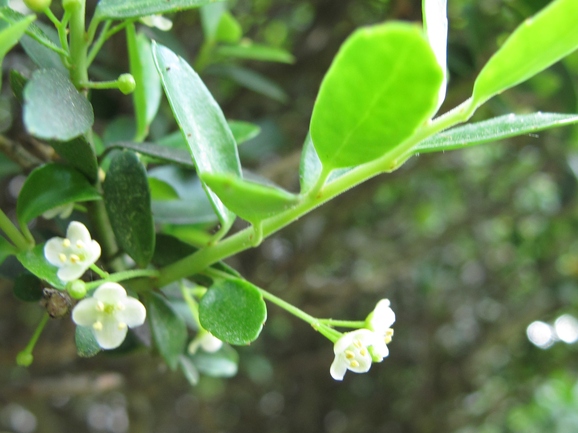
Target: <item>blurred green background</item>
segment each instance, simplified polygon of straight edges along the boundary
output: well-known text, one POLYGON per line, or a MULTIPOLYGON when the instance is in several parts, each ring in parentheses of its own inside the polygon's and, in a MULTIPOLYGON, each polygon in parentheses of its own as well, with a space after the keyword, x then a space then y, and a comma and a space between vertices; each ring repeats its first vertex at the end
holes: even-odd
MULTIPOLYGON (((88 360, 76 357, 72 321, 50 322, 35 352, 35 363, 28 369, 15 367, 15 356, 26 344, 42 310, 14 299, 8 278, 0 281, 0 430, 18 433, 87 432, 174 432, 425 433, 578 432, 578 281, 578 202, 576 198, 578 167, 578 136, 576 128, 564 128, 452 153, 426 155, 413 158, 394 174, 380 176, 340 197, 263 242, 262 246, 229 260, 249 280, 317 316, 362 320, 381 298, 388 297, 397 315, 390 357, 361 376, 349 372, 341 384, 328 375, 333 353, 330 342, 273 305, 261 337, 252 346, 239 348, 239 373, 230 380, 203 376, 194 388, 179 373, 168 371, 159 357, 144 350, 125 356, 101 354, 88 360)), ((341 42, 357 27, 393 19, 421 21, 420 0, 238 0, 231 3, 233 13, 250 39, 290 50, 297 60, 291 65, 244 61, 243 66, 271 80, 270 87, 249 90, 210 66, 203 76, 229 118, 251 121, 263 127, 261 135, 241 147, 243 164, 294 191, 298 188, 299 156, 317 89, 341 42)), ((525 19, 549 3, 545 0, 449 0, 449 91, 442 112, 468 98, 476 74, 508 34, 525 19)), ((577 112, 578 57, 576 53, 538 76, 490 101, 474 117, 479 120, 512 112, 577 112)), ((172 18, 181 53, 193 63, 202 39, 198 11, 188 11, 172 18)), ((130 114, 130 100, 115 92, 103 92, 93 101, 104 124, 116 115, 130 114)), ((124 43, 121 36, 110 43, 99 64, 102 70, 123 69, 124 43)), ((15 206, 11 190, 18 178, 3 170, 3 209, 15 206)), ((156 124, 159 134, 171 126, 156 124)), ((23 55, 14 51, 12 63, 23 55)))

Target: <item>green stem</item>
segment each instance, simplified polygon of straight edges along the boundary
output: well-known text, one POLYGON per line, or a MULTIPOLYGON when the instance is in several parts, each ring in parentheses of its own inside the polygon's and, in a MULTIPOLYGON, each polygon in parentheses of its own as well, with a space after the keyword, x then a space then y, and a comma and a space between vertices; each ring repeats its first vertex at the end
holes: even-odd
POLYGON ((69 55, 68 51, 65 50, 61 48, 59 48, 53 43, 47 41, 46 39, 39 36, 35 33, 31 31, 27 30, 26 34, 42 45, 46 47, 60 55, 62 57, 67 59, 69 55))
POLYGON ((322 319, 318 319, 319 322, 326 325, 334 327, 335 327, 358 328, 356 329, 364 328, 366 324, 365 321, 348 321, 344 320, 322 319))
POLYGON ((21 251, 25 251, 30 249, 34 244, 30 244, 29 242, 16 227, 2 210, 0 208, 0 228, 6 235, 13 244, 21 251))
POLYGON ((82 88, 81 83, 88 82, 88 67, 87 54, 88 46, 85 25, 85 8, 86 10, 85 0, 81 0, 79 7, 71 9, 70 24, 70 54, 72 67, 70 71, 71 75, 71 79, 77 88, 82 88))
MULTIPOLYGON (((424 139, 457 124, 464 122, 472 115, 475 108, 469 99, 459 106, 428 124, 424 126, 403 143, 376 160, 359 166, 344 174, 340 177, 325 185, 317 192, 313 191, 303 196, 301 201, 295 206, 262 222, 262 233, 264 237, 276 232, 319 206, 357 185, 384 172, 390 171, 394 169, 412 154, 414 146, 424 139)), ((179 279, 201 272, 213 263, 243 251, 251 247, 254 234, 254 227, 249 227, 217 243, 211 244, 200 250, 160 270, 159 288, 179 279)))
MULTIPOLYGON (((97 39, 92 46, 87 56, 87 62, 89 66, 93 61, 105 42, 108 38, 108 31, 111 25, 112 21, 106 21, 97 39)), ((94 35, 95 34, 91 33, 96 31, 96 26, 93 27, 95 21, 93 20, 90 25, 88 34, 88 38, 89 44, 93 39, 94 35)))
MULTIPOLYGON (((100 280, 94 281, 86 284, 87 290, 97 287, 105 283, 110 282, 119 282, 133 279, 143 277, 157 278, 159 274, 157 270, 130 270, 126 271, 117 272, 112 274, 103 273, 107 275, 100 280)), ((91 265, 91 269, 93 269, 91 265)))
POLYGON ((90 269, 98 275, 99 275, 99 277, 103 279, 107 279, 108 278, 110 274, 100 269, 97 265, 93 264, 91 266, 90 264, 90 269))
POLYGON ((44 328, 48 321, 49 317, 48 313, 44 313, 44 314, 28 344, 25 349, 18 353, 17 358, 17 363, 22 366, 28 366, 32 363, 33 359, 32 352, 44 328))
POLYGON ((111 80, 113 81, 109 81, 95 82, 91 81, 83 82, 79 83, 82 88, 85 89, 118 89, 119 87, 118 80, 111 80))
POLYGON ((181 283, 180 286, 181 292, 184 299, 189 308, 194 319, 196 323, 200 326, 198 307, 198 303, 194 299, 188 287, 181 283))
POLYGON ((130 71, 135 80, 136 86, 132 95, 134 111, 136 120, 136 130, 134 140, 136 142, 142 142, 148 134, 147 109, 147 96, 144 80, 143 66, 140 57, 135 26, 132 22, 126 26, 126 36, 128 56, 129 58, 130 71))

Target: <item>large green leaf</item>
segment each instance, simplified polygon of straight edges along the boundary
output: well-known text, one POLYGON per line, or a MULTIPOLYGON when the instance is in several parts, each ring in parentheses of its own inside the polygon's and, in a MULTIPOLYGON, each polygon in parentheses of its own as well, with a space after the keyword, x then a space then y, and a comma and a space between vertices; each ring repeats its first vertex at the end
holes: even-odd
POLYGON ((86 176, 93 183, 97 181, 98 165, 95 152, 93 147, 87 140, 84 135, 80 136, 68 141, 50 141, 50 145, 55 149, 56 153, 65 159, 68 163, 86 176))
POLYGON ((36 38, 40 37, 44 44, 40 42, 28 34, 23 36, 20 42, 26 53, 34 62, 38 66, 42 69, 56 69, 64 75, 68 76, 69 72, 63 63, 59 54, 52 49, 45 45, 50 40, 49 46, 56 48, 60 47, 59 37, 57 32, 54 28, 40 22, 30 25, 29 32, 31 29, 36 38))
POLYGON ((201 325, 216 337, 231 344, 240 345, 245 345, 255 340, 260 333, 267 316, 266 306, 261 294, 257 288, 245 280, 239 279, 229 279, 215 283, 202 298, 199 304, 199 317, 201 325))
MULTIPOLYGON (((17 44, 20 39, 24 34, 30 24, 36 19, 36 15, 31 15, 11 23, 0 30, 0 67, 5 56, 12 47, 17 44)), ((0 14, 2 14, 1 9, 0 14)))
POLYGON ((495 54, 491 58, 481 71, 474 84, 473 99, 474 105, 478 106, 493 96, 526 80, 559 60, 578 48, 578 26, 576 22, 578 15, 578 0, 555 0, 535 16, 528 19, 518 27, 495 54))
POLYGON ((24 122, 29 133, 38 138, 49 140, 68 141, 84 133, 90 129, 94 121, 94 116, 92 106, 85 96, 78 91, 68 77, 53 69, 36 70, 24 90, 24 122))
POLYGON ((187 336, 186 326, 184 320, 179 316, 166 298, 154 292, 146 297, 147 313, 151 329, 155 344, 161 354, 171 369, 175 369, 178 365, 180 355, 184 352, 187 336))
POLYGON ((420 28, 412 25, 399 23, 388 23, 358 30, 348 38, 339 51, 323 81, 313 110, 310 131, 313 142, 325 171, 362 164, 376 159, 393 149, 414 133, 416 129, 432 116, 436 109, 439 90, 443 80, 443 73, 420 28))
POLYGON ((538 112, 530 114, 520 115, 511 114, 454 128, 440 133, 421 142, 413 149, 415 153, 435 152, 458 149, 504 139, 511 137, 535 132, 550 128, 578 123, 578 115, 571 115, 552 113, 544 113, 538 112))
POLYGON ((99 200, 101 196, 82 174, 70 167, 58 164, 48 164, 34 169, 27 178, 19 194, 17 205, 17 216, 20 223, 25 224, 34 218, 51 209, 68 203, 86 201, 99 200))
POLYGON ((98 19, 119 19, 136 18, 156 14, 162 14, 199 7, 216 0, 172 0, 168 1, 164 0, 99 0, 95 14, 98 19))
POLYGON ((103 186, 105 204, 112 228, 119 245, 141 267, 147 266, 154 252, 155 240, 154 223, 151 210, 151 201, 146 172, 144 167, 134 152, 130 151, 122 151, 116 153, 112 156, 110 165, 103 186))
MULTIPOLYGON (((162 83, 175 117, 188 143, 197 171, 201 175, 207 173, 229 174, 240 176, 241 172, 237 149, 234 139, 220 108, 198 75, 184 60, 162 45, 153 44, 153 53, 158 70, 161 76, 162 83)), ((208 195, 213 205, 221 223, 220 235, 225 234, 233 223, 235 216, 222 203, 216 195, 208 190, 208 195)))
POLYGON ((235 176, 224 174, 211 174, 208 173, 201 175, 201 178, 221 200, 227 207, 240 217, 252 223, 257 223, 265 219, 290 208, 298 202, 298 196, 276 187, 245 180, 235 176))
POLYGON ((194 164, 188 151, 181 149, 144 142, 145 143, 125 142, 115 142, 107 147, 110 148, 119 148, 130 149, 145 155, 153 157, 160 160, 176 163, 190 168, 194 168, 194 164))
POLYGON ((57 277, 58 268, 48 263, 44 255, 44 243, 36 246, 31 250, 19 253, 16 257, 26 269, 40 279, 46 281, 55 288, 63 290, 65 288, 65 284, 57 277))

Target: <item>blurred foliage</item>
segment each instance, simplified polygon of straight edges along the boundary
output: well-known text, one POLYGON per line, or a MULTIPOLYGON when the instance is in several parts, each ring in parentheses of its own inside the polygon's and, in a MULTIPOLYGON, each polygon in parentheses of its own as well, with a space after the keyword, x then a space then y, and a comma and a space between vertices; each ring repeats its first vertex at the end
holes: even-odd
MULTIPOLYGON (((525 328, 535 320, 552 322, 563 313, 578 315, 578 202, 576 198, 578 167, 578 130, 565 128, 462 151, 415 157, 395 173, 375 179, 337 199, 264 242, 260 248, 234 258, 234 265, 250 280, 318 316, 363 318, 379 298, 389 297, 397 316, 390 357, 364 375, 348 375, 343 384, 332 381, 328 369, 334 355, 328 342, 306 326, 273 307, 261 338, 249 347, 239 348, 239 373, 232 379, 202 377, 194 389, 177 373, 161 370, 161 361, 138 353, 119 361, 110 353, 89 360, 75 357, 73 323, 50 323, 38 347, 34 365, 28 370, 15 367, 14 360, 40 314, 34 304, 17 302, 6 286, 0 292, 0 430, 44 433, 70 431, 111 432, 347 432, 428 433, 569 432, 578 430, 578 346, 559 342, 544 350, 529 343, 525 328)), ((390 19, 421 20, 420 0, 345 0, 339 1, 237 0, 230 9, 248 38, 287 49, 297 58, 293 65, 244 62, 246 66, 279 84, 288 97, 286 104, 264 97, 208 70, 203 77, 222 104, 227 117, 260 124, 262 134, 241 146, 242 158, 257 171, 296 191, 298 158, 318 86, 342 40, 357 27, 390 19)), ((515 25, 547 4, 548 0, 449 0, 449 91, 445 107, 454 106, 470 95, 474 76, 515 25)), ((576 53, 528 82, 491 100, 475 115, 478 120, 511 112, 522 113, 534 111, 577 112, 578 57, 576 53)), ((194 59, 202 39, 198 12, 190 11, 173 17, 181 51, 188 60, 194 59)), ((128 99, 104 91, 95 102, 98 117, 107 119, 129 111, 128 99)), ((120 37, 99 60, 97 73, 114 75, 124 66, 114 63, 125 47, 120 37)), ((11 189, 18 178, 4 178, 3 203, 14 205, 11 189)), ((153 126, 162 131, 173 128, 165 101, 164 114, 153 126)), ((6 263, 1 270, 8 275, 15 263, 6 263)), ((6 61, 19 62, 17 52, 6 61)))

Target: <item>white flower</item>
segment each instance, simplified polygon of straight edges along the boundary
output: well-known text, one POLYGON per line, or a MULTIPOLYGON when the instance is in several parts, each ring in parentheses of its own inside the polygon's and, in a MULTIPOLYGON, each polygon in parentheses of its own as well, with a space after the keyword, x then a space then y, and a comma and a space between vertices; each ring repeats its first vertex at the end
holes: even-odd
POLYGON ((61 219, 65 219, 69 217, 74 209, 74 204, 73 202, 67 203, 53 208, 43 213, 42 217, 46 219, 50 219, 54 218, 58 216, 61 219))
POLYGON ((60 268, 56 275, 63 281, 70 281, 79 279, 86 270, 100 258, 101 250, 100 245, 94 240, 92 240, 88 229, 80 222, 73 221, 69 224, 65 238, 55 237, 47 241, 44 248, 44 253, 45 257, 49 263, 60 268))
POLYGON ((201 330, 193 341, 189 345, 188 350, 190 354, 195 354, 200 346, 205 352, 213 353, 218 351, 222 347, 223 343, 221 340, 213 336, 210 332, 201 330))
POLYGON ((376 334, 368 329, 358 329, 358 330, 343 334, 344 335, 335 342, 334 347, 335 358, 330 368, 330 374, 336 380, 342 380, 347 370, 359 373, 367 372, 370 368, 372 363, 372 358, 367 347, 374 345, 376 338, 376 334))
POLYGON ((374 310, 366 319, 367 327, 376 334, 376 340, 372 350, 375 362, 380 362, 389 355, 389 350, 386 345, 392 341, 393 331, 391 327, 395 321, 395 314, 390 306, 390 301, 387 299, 382 299, 377 304, 374 310))
POLYGON ((161 15, 151 15, 145 16, 140 18, 139 21, 149 27, 155 27, 162 31, 167 31, 171 30, 173 24, 172 21, 166 18, 161 15))
POLYGON ((146 317, 146 310, 143 304, 135 298, 127 296, 126 290, 119 283, 108 282, 98 287, 91 298, 86 298, 80 301, 74 308, 72 314, 73 321, 78 325, 91 328, 100 347, 104 349, 113 349, 121 345, 127 335, 127 329, 142 325, 146 317))

